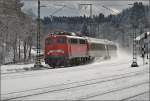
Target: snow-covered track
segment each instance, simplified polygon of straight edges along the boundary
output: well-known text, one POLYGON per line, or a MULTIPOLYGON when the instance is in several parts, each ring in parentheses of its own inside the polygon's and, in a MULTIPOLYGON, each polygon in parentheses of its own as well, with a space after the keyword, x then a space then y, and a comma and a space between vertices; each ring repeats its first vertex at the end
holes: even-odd
MULTIPOLYGON (((120 94, 121 94, 123 91, 124 90, 126 90, 134 88, 138 88, 138 86, 149 85, 149 82, 147 81, 145 81, 143 82, 129 86, 125 87, 118 88, 110 90, 108 90, 104 92, 100 93, 95 93, 88 95, 85 96, 78 99, 79 100, 88 100, 86 99, 91 100, 97 100, 92 98, 95 97, 99 97, 101 99, 100 97, 102 96, 108 96, 109 93, 111 96, 115 94, 113 93, 117 94, 115 93, 120 94), (120 93, 120 92, 121 92, 121 93, 120 93)), ((126 100, 130 98, 135 97, 135 95, 133 96, 131 96, 127 98, 123 99, 120 100, 126 100)), ((147 90, 146 92, 148 92, 147 90)), ((136 96, 138 96, 137 94, 136 96)), ((102 97, 102 98, 103 98, 104 97, 102 97)))
MULTIPOLYGON (((87 80, 82 81, 74 82, 63 84, 44 87, 32 89, 30 89, 22 91, 11 92, 6 94, 2 94, 2 99, 5 100, 10 100, 14 99, 23 98, 31 96, 34 96, 42 94, 49 93, 53 92, 66 90, 71 89, 78 88, 90 85, 99 84, 105 83, 107 82, 111 82, 116 80, 120 80, 126 78, 135 77, 133 76, 143 75, 149 73, 149 71, 145 70, 141 71, 139 71, 126 73, 118 75, 115 75, 110 77, 98 78, 87 80)), ((133 87, 139 85, 146 84, 149 82, 145 81, 141 83, 134 85, 126 87, 128 88, 133 87)), ((111 91, 107 91, 104 93, 109 92, 110 92, 118 90, 124 89, 126 88, 118 88, 120 89, 116 89, 111 91)), ((87 97, 83 97, 80 99, 84 98, 83 99, 87 97)))
MULTIPOLYGON (((94 67, 90 65, 87 65, 87 67, 77 68, 79 67, 73 67, 71 68, 67 67, 63 70, 59 71, 59 69, 63 69, 62 68, 58 68, 58 70, 55 70, 56 71, 50 73, 50 71, 52 71, 55 69, 50 70, 52 69, 43 70, 31 71, 24 72, 14 73, 9 73, 3 74, 1 75, 1 79, 10 79, 23 78, 28 77, 39 76, 56 73, 60 73, 71 72, 80 71, 84 70, 82 71, 92 69, 97 69, 97 66, 99 66, 99 64, 94 64, 93 63, 94 67), (46 71, 43 73, 39 73, 39 71, 46 71), (21 73, 26 73, 24 74, 21 73)), ((120 63, 105 63, 100 65, 101 67, 106 66, 106 64, 108 65, 107 66, 111 65, 112 66, 118 66, 126 64, 129 65, 127 63, 129 62, 122 62, 120 63)))
POLYGON ((128 101, 126 100, 130 101, 128 100, 132 101, 129 99, 137 97, 144 94, 149 93, 150 91, 146 91, 132 96, 130 96, 121 100, 122 101, 128 101))

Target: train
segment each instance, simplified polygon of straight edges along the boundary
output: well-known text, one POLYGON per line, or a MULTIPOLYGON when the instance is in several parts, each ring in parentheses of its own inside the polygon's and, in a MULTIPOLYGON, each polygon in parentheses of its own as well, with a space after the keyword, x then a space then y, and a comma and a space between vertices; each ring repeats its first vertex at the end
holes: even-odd
POLYGON ((75 33, 71 32, 55 32, 50 34, 45 38, 45 53, 44 51, 45 64, 47 64, 52 67, 61 66, 67 67, 70 66, 78 65, 90 62, 94 60, 94 59, 98 57, 109 58, 117 55, 117 47, 115 43, 111 41, 100 39, 93 38, 80 36, 81 35, 76 35, 75 33))

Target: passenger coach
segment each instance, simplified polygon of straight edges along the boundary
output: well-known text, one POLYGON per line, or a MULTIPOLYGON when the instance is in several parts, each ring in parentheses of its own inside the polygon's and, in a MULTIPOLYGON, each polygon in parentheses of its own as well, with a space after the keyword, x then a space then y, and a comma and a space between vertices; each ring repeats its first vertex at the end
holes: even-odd
POLYGON ((92 60, 94 60, 95 57, 110 57, 114 55, 117 49, 116 46, 113 42, 109 41, 86 37, 82 37, 78 36, 73 33, 67 32, 56 32, 58 33, 50 34, 45 40, 45 63, 53 67, 58 66, 70 66, 82 64, 86 63, 92 60))

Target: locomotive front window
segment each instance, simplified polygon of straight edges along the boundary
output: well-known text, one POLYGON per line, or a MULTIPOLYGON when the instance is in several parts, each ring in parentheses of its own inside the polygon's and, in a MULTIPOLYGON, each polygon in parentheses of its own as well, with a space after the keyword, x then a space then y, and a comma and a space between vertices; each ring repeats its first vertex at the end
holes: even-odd
POLYGON ((59 38, 57 39, 57 43, 62 44, 64 44, 66 41, 64 37, 59 38))
POLYGON ((52 44, 54 42, 50 39, 46 39, 46 44, 52 44))

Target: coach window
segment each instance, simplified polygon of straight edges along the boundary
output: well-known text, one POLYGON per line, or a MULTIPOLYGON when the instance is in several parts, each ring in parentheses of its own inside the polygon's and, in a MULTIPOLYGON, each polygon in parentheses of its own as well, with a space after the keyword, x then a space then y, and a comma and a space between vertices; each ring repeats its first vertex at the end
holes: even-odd
POLYGON ((78 42, 78 40, 76 39, 74 39, 74 43, 77 44, 78 42))
POLYGON ((80 39, 79 42, 81 44, 86 44, 86 41, 82 39, 80 39))
POLYGON ((96 44, 94 43, 91 44, 91 49, 94 50, 95 50, 96 46, 96 44))
POLYGON ((118 48, 116 46, 112 46, 112 50, 116 50, 118 48))
POLYGON ((71 45, 73 43, 73 39, 71 38, 68 40, 71 45))
POLYGON ((71 39, 71 43, 73 44, 77 44, 78 42, 78 40, 76 39, 71 39))
POLYGON ((114 50, 114 46, 112 44, 111 46, 111 50, 114 50))
POLYGON ((110 45, 108 45, 108 47, 111 51, 112 50, 112 46, 110 45))
POLYGON ((112 45, 110 45, 109 48, 110 50, 114 50, 116 48, 112 45))
POLYGON ((97 51, 99 48, 99 44, 96 44, 96 47, 95 47, 97 51))
POLYGON ((80 39, 79 38, 79 43, 82 44, 82 40, 80 39))
POLYGON ((68 41, 72 44, 73 44, 73 40, 72 38, 68 41))
POLYGON ((73 44, 73 39, 70 39, 70 43, 73 44))

